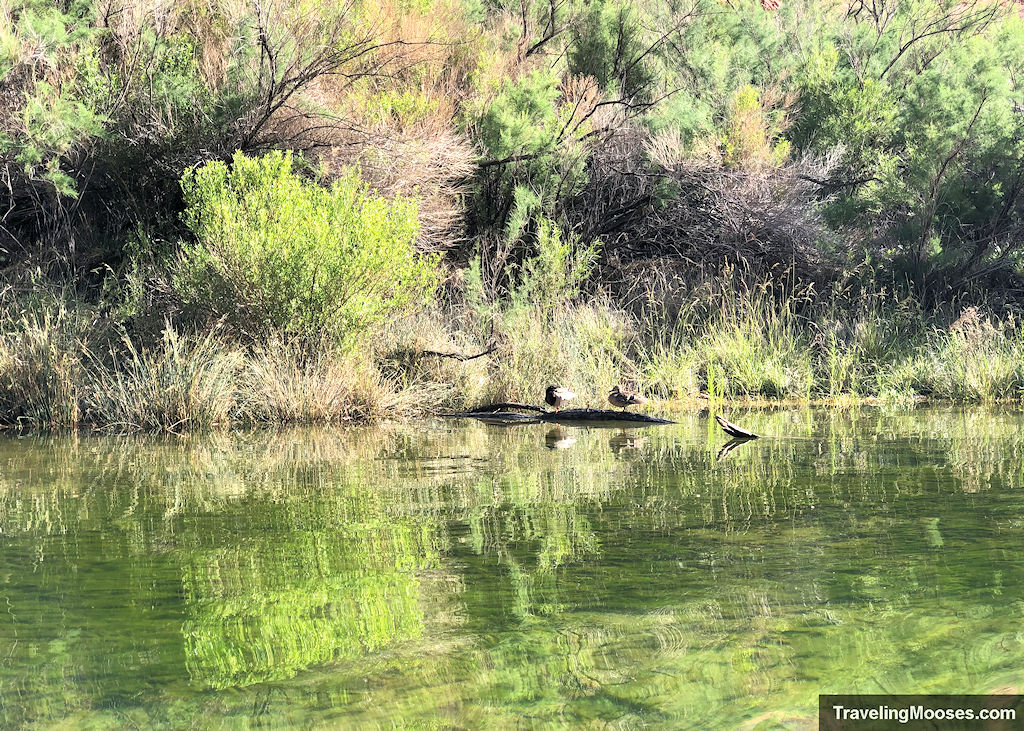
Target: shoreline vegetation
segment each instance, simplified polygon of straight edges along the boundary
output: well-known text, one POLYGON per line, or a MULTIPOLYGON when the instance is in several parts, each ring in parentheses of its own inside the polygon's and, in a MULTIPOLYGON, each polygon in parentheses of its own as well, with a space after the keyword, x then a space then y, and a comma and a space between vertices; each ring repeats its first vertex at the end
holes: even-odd
POLYGON ((613 0, 424 0, 412 3, 216 2, 207 10, 186 2, 124 4, 116 0, 18 0, 0 5, 0 426, 40 430, 183 431, 258 425, 327 424, 410 418, 502 401, 539 402, 549 382, 580 393, 578 405, 605 408, 608 390, 617 383, 648 396, 642 414, 704 405, 990 403, 1024 401, 1024 5, 1007 2, 927 0, 882 3, 613 0))
POLYGON ((482 351, 486 343, 472 341, 467 333, 445 330, 450 316, 422 313, 392 322, 374 350, 365 347, 309 349, 308 344, 280 340, 256 347, 234 343, 222 325, 201 334, 183 334, 167 323, 153 346, 139 348, 112 326, 105 333, 87 307, 48 304, 5 325, 0 345, 0 416, 6 425, 39 429, 91 428, 112 431, 186 431, 213 427, 327 424, 422 417, 501 400, 539 401, 549 373, 566 373, 583 406, 605 408, 606 386, 613 379, 635 384, 653 398, 636 412, 655 415, 677 410, 806 405, 912 407, 924 401, 971 403, 1020 403, 1024 385, 1024 333, 1015 321, 992 321, 970 306, 946 328, 926 324, 915 314, 865 309, 851 322, 836 310, 832 319, 804 320, 749 292, 744 311, 720 310, 710 319, 666 334, 605 303, 568 304, 552 322, 542 322, 548 311, 532 307, 501 325, 500 340, 486 356, 459 360, 482 351), (445 351, 424 356, 424 343, 445 351))

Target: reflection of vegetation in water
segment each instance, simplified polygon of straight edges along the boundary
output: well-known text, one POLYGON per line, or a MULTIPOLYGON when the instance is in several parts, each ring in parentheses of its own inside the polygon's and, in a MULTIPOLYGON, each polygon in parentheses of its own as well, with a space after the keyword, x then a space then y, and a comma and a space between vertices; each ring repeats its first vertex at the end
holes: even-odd
POLYGON ((1024 652, 1018 628, 1024 615, 1024 565, 1019 557, 1024 443, 1019 412, 940 409, 921 413, 868 410, 755 412, 729 415, 757 432, 780 436, 748 443, 717 459, 724 437, 700 415, 683 416, 679 426, 639 432, 567 429, 551 450, 545 429, 468 428, 284 433, 198 440, 25 440, 0 452, 0 588, 17 623, 0 625, 2 725, 103 718, 115 707, 141 725, 172 725, 199 712, 237 721, 306 724, 566 725, 594 721, 675 726, 751 723, 812 724, 817 692, 986 691, 1014 685, 1024 652))
POLYGON ((186 664, 193 680, 215 687, 246 685, 294 675, 295 671, 342 657, 354 657, 421 634, 423 623, 416 570, 430 563, 437 531, 418 530, 416 526, 373 522, 337 532, 299 533, 270 542, 253 543, 246 539, 242 545, 191 554, 191 564, 183 567, 186 607, 190 617, 184 624, 186 664))

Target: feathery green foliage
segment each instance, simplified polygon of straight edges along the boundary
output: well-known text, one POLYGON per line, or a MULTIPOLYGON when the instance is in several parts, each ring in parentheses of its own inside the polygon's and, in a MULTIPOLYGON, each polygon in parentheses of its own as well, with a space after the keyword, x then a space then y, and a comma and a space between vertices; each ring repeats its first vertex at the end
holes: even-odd
POLYGON ((326 333, 339 342, 370 327, 395 312, 427 301, 437 281, 435 256, 419 254, 415 248, 417 225, 415 201, 399 199, 389 200, 373 196, 353 172, 326 188, 303 181, 293 170, 290 154, 272 153, 256 160, 237 153, 230 167, 214 162, 186 174, 182 182, 186 204, 186 221, 198 240, 185 248, 174 284, 187 302, 226 317, 242 331, 262 338, 275 333, 306 339, 322 338, 326 333))

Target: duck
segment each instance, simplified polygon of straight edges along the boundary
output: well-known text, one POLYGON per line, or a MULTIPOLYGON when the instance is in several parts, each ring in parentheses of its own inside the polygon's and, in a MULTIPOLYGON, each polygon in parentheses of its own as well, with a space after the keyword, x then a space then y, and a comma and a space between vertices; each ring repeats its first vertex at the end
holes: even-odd
POLYGON ((639 393, 624 391, 617 384, 610 392, 608 396, 608 401, 612 406, 620 408, 624 411, 628 406, 635 405, 641 405, 647 402, 647 399, 639 393))
POLYGON ((577 394, 564 387, 553 385, 549 385, 546 390, 545 395, 545 402, 550 406, 554 407, 557 412, 561 406, 577 397, 577 394))

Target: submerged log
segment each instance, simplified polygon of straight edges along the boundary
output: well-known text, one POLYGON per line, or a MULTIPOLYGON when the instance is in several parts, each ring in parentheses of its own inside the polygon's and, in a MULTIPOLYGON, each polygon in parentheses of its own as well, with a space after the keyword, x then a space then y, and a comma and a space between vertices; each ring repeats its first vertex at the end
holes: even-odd
POLYGON ((450 418, 473 418, 488 424, 503 425, 541 423, 539 416, 530 415, 517 412, 501 411, 494 412, 467 412, 442 414, 443 417, 450 418))
POLYGON ((619 410, 612 410, 583 408, 581 409, 570 409, 544 413, 538 417, 540 421, 558 423, 575 423, 591 421, 596 422, 610 422, 653 425, 662 424, 672 424, 672 421, 643 414, 619 410))
POLYGON ((468 412, 441 414, 449 418, 473 418, 487 423, 498 424, 549 423, 578 425, 597 424, 603 425, 634 426, 672 424, 672 421, 642 414, 616 410, 594 409, 568 409, 557 411, 548 411, 539 407, 523 404, 503 403, 480 407, 468 412), (536 414, 526 414, 508 410, 514 408, 537 412, 536 414))
POLYGON ((725 432, 727 434, 737 440, 747 440, 760 438, 760 435, 739 426, 727 420, 720 415, 715 414, 715 418, 717 422, 725 432))
POLYGON ((512 409, 525 410, 542 413, 547 413, 548 410, 545 408, 528 404, 524 404, 512 402, 503 402, 477 407, 470 412, 464 413, 489 413, 512 409))

